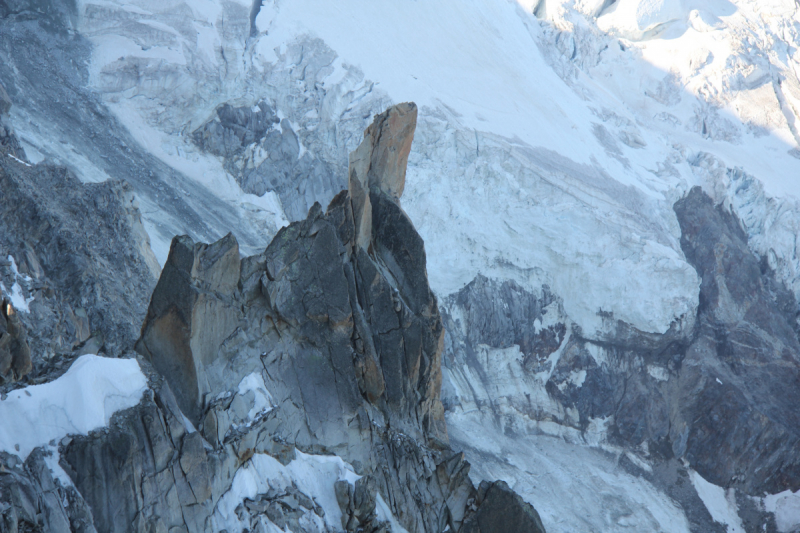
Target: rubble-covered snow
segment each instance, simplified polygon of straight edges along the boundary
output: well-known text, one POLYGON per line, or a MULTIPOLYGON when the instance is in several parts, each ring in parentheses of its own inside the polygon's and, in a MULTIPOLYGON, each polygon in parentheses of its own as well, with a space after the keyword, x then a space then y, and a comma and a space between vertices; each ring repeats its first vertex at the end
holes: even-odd
POLYGON ((345 480, 353 484, 358 478, 351 466, 335 456, 310 455, 297 451, 294 459, 285 466, 273 457, 263 454, 256 454, 238 470, 233 480, 231 487, 220 499, 212 518, 215 530, 225 529, 230 532, 239 532, 249 528, 249 524, 243 523, 236 514, 236 509, 246 498, 253 499, 259 494, 265 493, 270 489, 282 490, 293 484, 301 491, 314 500, 324 511, 323 527, 327 526, 332 530, 338 530, 341 526, 341 518, 342 514, 337 502, 334 490, 334 483, 339 480, 345 480))
POLYGON ((485 431, 492 423, 477 412, 451 415, 447 419, 452 444, 464 450, 472 466, 470 474, 475 481, 501 479, 537 509, 549 533, 569 533, 577 531, 630 532, 649 531, 675 533, 688 533, 690 529, 684 512, 668 497, 641 478, 626 472, 619 464, 618 452, 609 452, 583 445, 576 433, 573 440, 567 435, 556 437, 534 432, 526 433, 522 427, 510 428, 506 435, 485 431))
MULTIPOLYGON (((354 472, 352 466, 336 456, 312 455, 295 450, 296 457, 286 465, 266 454, 257 453, 238 470, 229 489, 220 499, 216 506, 212 521, 215 530, 225 529, 232 533, 247 530, 250 526, 238 516, 236 510, 247 499, 251 500, 271 490, 279 492, 293 486, 313 500, 324 512, 318 515, 313 512, 306 512, 304 528, 308 531, 340 531, 342 513, 337 502, 334 487, 335 481, 344 480, 352 485, 361 477, 354 472)), ((387 522, 392 533, 407 533, 394 516, 379 493, 376 498, 376 515, 379 520, 387 522)), ((272 532, 283 531, 265 517, 260 517, 267 531, 272 532)))
POLYGON ((774 513, 777 528, 780 533, 788 533, 797 531, 800 526, 800 491, 792 493, 791 491, 785 491, 781 493, 772 495, 766 495, 763 499, 765 509, 769 512, 774 513))
POLYGON ((0 403, 0 420, 7 421, 0 426, 0 450, 26 458, 34 448, 45 445, 71 434, 87 434, 91 431, 106 426, 117 411, 137 405, 147 387, 147 381, 135 359, 113 359, 89 354, 79 357, 64 375, 48 383, 30 386, 10 392, 0 403))

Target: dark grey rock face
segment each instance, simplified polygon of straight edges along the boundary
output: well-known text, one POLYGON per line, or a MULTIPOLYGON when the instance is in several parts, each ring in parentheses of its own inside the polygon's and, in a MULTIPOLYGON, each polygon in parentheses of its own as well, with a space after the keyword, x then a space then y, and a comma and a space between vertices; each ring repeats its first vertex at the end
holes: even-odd
POLYGON ((8 300, 2 299, 0 303, 0 382, 14 382, 28 374, 32 369, 30 349, 27 340, 27 332, 17 312, 8 300))
POLYGON ((144 531, 205 531, 207 519, 213 510, 212 497, 218 498, 227 485, 213 485, 218 478, 212 476, 214 467, 222 469, 207 452, 200 434, 189 432, 181 419, 181 413, 168 389, 162 385, 146 395, 141 404, 117 416, 109 429, 84 437, 77 437, 61 449, 61 464, 91 509, 94 527, 99 531, 111 532, 144 531))
POLYGON ((0 116, 7 114, 11 108, 12 103, 4 87, 0 83, 0 116))
POLYGON ((7 533, 49 532, 56 533, 93 533, 97 531, 93 524, 92 515, 81 495, 72 487, 64 487, 54 479, 45 461, 41 450, 34 450, 25 462, 21 463, 17 457, 4 454, 0 454, 0 532, 7 533))
POLYGON ((192 138, 199 147, 222 158, 224 167, 236 180, 245 192, 261 196, 268 191, 278 192, 288 220, 302 220, 311 206, 317 201, 326 203, 346 186, 331 166, 302 148, 298 136, 288 119, 279 120, 269 103, 261 100, 256 105, 237 107, 225 103, 216 110, 216 116, 194 131, 192 138))
POLYGON ((545 361, 563 342, 566 331, 565 325, 559 322, 538 332, 534 332, 531 326, 536 320, 541 320, 547 312, 545 308, 557 300, 547 287, 543 287, 542 296, 538 297, 525 290, 512 280, 499 283, 480 275, 457 294, 455 303, 464 310, 464 319, 470 326, 466 332, 467 340, 472 346, 484 344, 499 348, 506 348, 517 344, 526 358, 526 364, 535 366, 545 361))
POLYGON ((256 106, 234 107, 228 104, 224 104, 218 108, 216 120, 209 121, 193 133, 194 141, 202 148, 215 155, 230 158, 242 154, 249 145, 262 140, 269 130, 280 121, 266 101, 261 101, 256 106))
POLYGON ((378 490, 377 480, 372 476, 365 476, 356 481, 354 486, 346 481, 338 481, 335 485, 335 491, 338 503, 342 511, 342 528, 347 532, 368 531, 373 533, 390 531, 389 524, 378 520, 376 513, 376 498, 378 490))
POLYGON ((86 346, 93 352, 104 346, 107 353, 117 355, 137 339, 140 321, 146 310, 147 295, 155 284, 158 266, 149 248, 148 237, 141 225, 138 209, 130 187, 122 182, 108 182, 100 184, 82 184, 66 169, 45 165, 28 166, 7 157, 0 150, 0 246, 4 264, 0 268, 6 288, 18 283, 29 302, 30 313, 16 313, 28 332, 37 331, 29 340, 35 366, 55 354, 71 353, 86 346), (14 259, 18 273, 13 273, 8 256, 14 259))
POLYGON ((137 339, 141 319, 146 311, 147 296, 154 286, 159 267, 149 247, 149 239, 141 224, 140 215, 131 188, 122 181, 83 185, 66 169, 50 165, 34 165, 11 157, 13 146, 0 146, 0 283, 10 292, 15 286, 30 310, 15 309, 4 300, 0 331, 0 372, 4 381, 13 381, 32 371, 26 378, 29 383, 52 379, 51 373, 76 355, 101 351, 117 356, 137 339))
MULTIPOLYGON (((28 310, 14 308, 6 298, 0 299, 0 382, 4 390, 28 383, 38 383, 52 380, 66 370, 78 354, 103 351, 117 357, 137 338, 140 321, 146 311, 147 295, 155 284, 158 268, 149 246, 130 187, 121 182, 84 185, 65 169, 50 165, 29 165, 13 131, 0 117, 0 205, 0 282, 7 291, 17 292, 17 298, 24 299, 28 310)), ((55 531, 96 532, 92 513, 79 491, 54 479, 41 451, 37 448, 22 465, 17 457, 5 455, 0 466, 0 532, 55 531)))
POLYGON ((705 478, 719 485, 743 487, 749 494, 767 490, 773 493, 800 488, 800 414, 796 409, 800 396, 800 345, 796 328, 797 305, 790 292, 775 282, 771 272, 761 270, 758 259, 748 250, 746 238, 735 216, 713 203, 698 187, 674 205, 682 230, 681 244, 687 257, 701 276, 699 330, 682 363, 679 395, 686 406, 674 421, 676 438, 680 430, 686 432, 685 456, 705 478))
POLYGON ((514 532, 539 533, 544 533, 545 531, 540 518, 535 509, 512 490, 502 480, 492 483, 482 482, 477 493, 476 504, 479 506, 477 512, 466 521, 461 531, 465 533, 510 533, 514 532))

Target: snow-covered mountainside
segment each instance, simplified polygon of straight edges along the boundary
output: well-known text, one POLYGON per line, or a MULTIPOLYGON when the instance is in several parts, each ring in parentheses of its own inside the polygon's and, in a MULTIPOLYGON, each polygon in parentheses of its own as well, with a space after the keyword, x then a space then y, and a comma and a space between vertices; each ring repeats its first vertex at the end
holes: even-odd
MULTIPOLYGON (((50 163, 69 168, 84 184, 124 179, 127 208, 100 209, 99 220, 132 220, 108 239, 110 246, 129 238, 142 250, 127 267, 102 250, 79 247, 68 271, 90 263, 103 287, 123 275, 146 295, 121 294, 134 317, 114 318, 102 291, 46 300, 59 311, 38 311, 42 292, 32 245, 1 238, 0 290, 19 312, 35 358, 83 347, 103 331, 110 356, 131 348, 159 265, 164 268, 175 234, 210 243, 232 231, 243 255, 260 254, 281 227, 306 218, 315 201, 325 206, 353 181, 348 159, 375 115, 395 103, 415 101, 419 110, 401 204, 425 244, 428 280, 440 306, 445 332, 441 394, 452 449, 466 451, 473 481, 502 479, 538 510, 547 531, 796 531, 800 524, 800 420, 794 407, 800 399, 800 75, 800 14, 793 0, 337 0, 77 0, 0 0, 0 83, 8 94, 8 145, 4 157, 24 175, 54 176, 50 163)), ((24 351, 13 352, 3 376, 27 374, 24 351)), ((59 221, 70 216, 66 200, 51 209, 59 221)), ((53 369, 32 362, 37 380, 53 369)), ((106 193, 90 187, 79 198, 106 193)), ((245 523, 226 514, 225 524, 245 523)))

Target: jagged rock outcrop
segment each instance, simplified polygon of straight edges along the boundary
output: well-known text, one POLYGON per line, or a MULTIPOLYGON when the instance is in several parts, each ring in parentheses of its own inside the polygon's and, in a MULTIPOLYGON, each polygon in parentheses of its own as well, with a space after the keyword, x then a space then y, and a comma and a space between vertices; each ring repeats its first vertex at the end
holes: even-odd
POLYGON ((798 306, 792 293, 775 280, 774 273, 749 250, 746 237, 736 216, 721 206, 716 205, 697 187, 674 205, 682 230, 681 244, 687 257, 701 276, 699 323, 697 335, 682 361, 676 397, 682 399, 680 410, 673 415, 671 436, 676 455, 686 457, 705 478, 718 485, 742 487, 749 494, 800 490, 800 415, 796 408, 800 398, 800 348, 796 321, 798 306))
POLYGON ((466 521, 461 531, 465 533, 506 533, 517 532, 544 533, 545 529, 538 514, 535 509, 512 490, 502 481, 490 483, 485 481, 479 486, 475 503, 478 507, 478 511, 466 521))
POLYGON ((349 532, 364 531, 372 533, 389 532, 389 525, 385 522, 378 521, 376 513, 376 500, 378 487, 377 482, 373 476, 368 475, 359 479, 352 485, 346 481, 338 481, 335 485, 335 491, 338 503, 342 511, 342 529, 349 532))
POLYGON ((103 351, 116 357, 135 342, 146 310, 147 297, 155 283, 160 269, 149 247, 149 239, 142 225, 136 200, 130 186, 118 181, 84 184, 65 168, 46 164, 32 165, 25 160, 24 152, 14 152, 15 141, 6 145, 0 144, 0 281, 4 294, 3 318, 0 322, 0 358, 12 365, 1 364, 0 372, 8 381, 10 369, 17 378, 32 370, 26 379, 30 382, 53 379, 52 371, 64 368, 75 355, 103 351), (9 350, 14 354, 10 360, 3 355, 9 350), (11 312, 5 300, 15 302, 11 312))
POLYGON ((159 372, 171 381, 182 411, 195 425, 200 422, 206 396, 225 389, 224 377, 211 371, 219 346, 235 329, 242 317, 235 298, 238 288, 240 264, 239 248, 235 238, 230 234, 212 245, 196 244, 186 236, 175 238, 167 261, 154 291, 136 350, 148 357, 159 372))
POLYGON ((72 487, 66 487, 55 480, 41 450, 34 450, 24 463, 17 457, 4 453, 0 454, 0 510, 0 530, 4 533, 20 533, 38 531, 53 533, 93 533, 97 531, 92 520, 92 514, 80 494, 72 487))
MULTIPOLYGON (((475 495, 464 456, 449 449, 440 396, 443 331, 437 301, 427 284, 424 244, 398 203, 403 175, 396 163, 407 157, 416 107, 406 104, 377 117, 366 133, 361 153, 379 152, 371 161, 372 182, 356 190, 364 201, 357 206, 352 190, 337 194, 325 213, 317 203, 305 219, 282 229, 263 253, 240 260, 236 240, 230 235, 211 245, 196 244, 187 237, 176 237, 148 310, 137 348, 163 376, 141 405, 118 416, 107 432, 73 440, 62 448, 62 464, 94 513, 99 531, 206 531, 219 526, 221 502, 247 462, 268 456, 290 466, 299 452, 335 454, 351 465, 361 478, 354 486, 342 481, 335 485, 344 530, 385 531, 388 525, 378 514, 379 498, 409 531, 458 531, 471 513, 481 513, 482 505, 468 507, 475 495), (366 246, 359 245, 355 213, 358 208, 369 225, 360 227, 366 246)), ((238 507, 236 522, 256 529, 298 523, 317 531, 321 511, 304 494, 283 489, 250 497, 238 507)), ((528 513, 521 500, 503 504, 505 513, 528 513)))
POLYGON ((229 486, 218 483, 219 477, 212 476, 214 466, 220 470, 231 465, 219 465, 207 451, 201 435, 185 425, 179 408, 167 385, 157 382, 139 405, 117 416, 109 428, 86 436, 73 438, 61 449, 61 464, 91 509, 93 525, 98 531, 112 532, 131 531, 171 531, 175 528, 184 531, 204 531, 207 519, 213 511, 212 504, 229 486))
POLYGON ((16 381, 31 372, 31 355, 27 340, 27 332, 19 317, 17 312, 9 301, 1 298, 0 303, 0 383, 16 381))
POLYGON ((399 200, 402 195, 405 185, 406 168, 416 126, 418 112, 415 103, 404 103, 392 107, 377 117, 365 132, 365 141, 350 156, 350 180, 356 179, 363 189, 378 190, 395 200, 399 200))

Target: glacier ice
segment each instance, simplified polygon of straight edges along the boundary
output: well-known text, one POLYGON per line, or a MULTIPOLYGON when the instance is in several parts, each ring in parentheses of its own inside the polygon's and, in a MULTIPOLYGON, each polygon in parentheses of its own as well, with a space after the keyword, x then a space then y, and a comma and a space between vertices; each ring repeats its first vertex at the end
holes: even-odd
MULTIPOLYGON (((746 82, 741 91, 730 88, 728 63, 738 56, 746 63, 756 57, 757 43, 734 49, 744 23, 757 13, 778 8, 743 2, 735 10, 724 0, 701 6, 674 0, 619 1, 612 11, 634 13, 644 28, 676 18, 699 21, 715 31, 686 30, 673 40, 650 39, 637 44, 602 33, 593 16, 592 2, 548 1, 546 22, 538 22, 525 2, 455 3, 445 0, 402 7, 352 0, 344 7, 307 0, 288 4, 267 2, 250 25, 248 6, 237 3, 154 7, 150 4, 82 3, 79 27, 95 43, 90 80, 119 118, 152 153, 241 206, 239 189, 216 160, 193 146, 183 132, 195 130, 222 102, 243 105, 267 97, 292 123, 301 145, 342 173, 341 162, 356 143, 369 115, 387 101, 415 100, 421 107, 421 120, 409 167, 406 208, 418 224, 431 252, 431 282, 439 295, 454 292, 480 272, 514 279, 531 288, 550 283, 586 335, 603 334, 598 312, 608 312, 643 331, 662 332, 696 310, 698 279, 681 255, 671 203, 691 186, 703 181, 691 165, 697 148, 716 155, 727 168, 740 167, 764 183, 766 196, 785 196, 792 189, 789 174, 800 162, 789 155, 763 158, 791 138, 785 105, 757 93, 764 68, 738 68, 746 82), (770 109, 763 117, 737 117, 747 109, 770 109), (121 18, 139 21, 120 30, 113 21, 121 18), (391 28, 372 22, 381 18, 394 20, 391 28), (134 80, 127 74, 135 67, 141 74, 134 80)), ((269 233, 284 224, 279 203, 268 193, 257 209, 269 233)), ((294 202, 325 201, 336 191, 304 190, 294 202)), ((774 250, 777 259, 796 264, 785 245, 774 250)), ((766 18, 765 32, 777 32, 779 22, 766 18)), ((162 260, 167 246, 155 238, 162 260)), ((783 83, 786 98, 791 98, 792 84, 783 83)))

